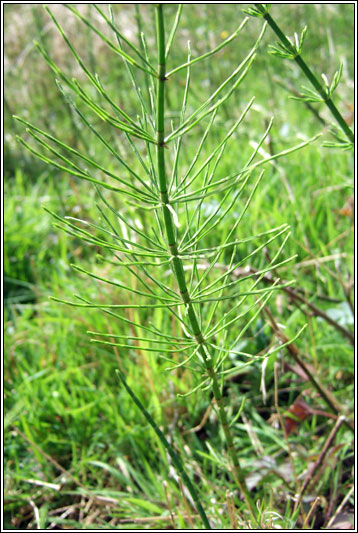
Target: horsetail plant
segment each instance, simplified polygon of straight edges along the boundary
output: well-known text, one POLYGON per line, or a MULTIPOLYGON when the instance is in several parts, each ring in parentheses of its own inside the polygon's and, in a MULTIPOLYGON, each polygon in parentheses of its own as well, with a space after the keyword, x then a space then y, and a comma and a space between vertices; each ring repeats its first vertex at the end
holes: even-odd
MULTIPOLYGON (((255 52, 264 34, 266 22, 250 52, 237 67, 200 106, 189 105, 191 71, 199 62, 212 58, 235 39, 247 24, 247 17, 234 33, 214 49, 196 58, 192 58, 189 44, 187 60, 172 69, 168 67, 182 11, 179 4, 171 31, 166 39, 164 4, 155 4, 157 66, 153 65, 145 36, 139 30, 139 47, 127 39, 118 28, 111 7, 108 15, 94 4, 99 18, 114 34, 116 44, 71 4, 65 6, 122 59, 141 112, 135 119, 120 106, 97 74, 90 71, 75 49, 59 22, 46 6, 47 11, 64 39, 77 64, 89 80, 89 87, 70 77, 52 60, 44 48, 37 43, 38 49, 55 74, 58 87, 93 138, 110 156, 108 163, 97 161, 95 156, 77 150, 22 118, 15 117, 27 127, 27 132, 45 151, 40 151, 21 138, 20 142, 35 155, 58 170, 94 184, 100 201, 98 208, 101 224, 52 213, 57 225, 67 233, 101 249, 101 259, 111 265, 111 274, 120 268, 121 278, 103 276, 74 264, 75 270, 117 288, 129 298, 125 303, 92 302, 77 294, 74 302, 56 298, 52 299, 79 308, 94 308, 141 332, 141 336, 90 331, 92 342, 124 349, 149 351, 170 362, 169 371, 191 370, 196 381, 195 386, 183 395, 206 392, 211 400, 222 428, 231 465, 232 477, 245 501, 253 525, 257 525, 257 509, 248 489, 232 427, 234 420, 229 420, 223 394, 225 380, 233 371, 229 364, 230 356, 241 358, 243 366, 269 358, 285 345, 277 345, 258 356, 238 350, 240 340, 253 324, 273 293, 286 285, 277 283, 261 289, 260 282, 266 273, 285 264, 294 258, 279 259, 289 235, 289 227, 285 225, 254 235, 245 236, 242 221, 263 176, 260 166, 310 144, 316 137, 277 154, 257 160, 261 147, 270 131, 272 120, 248 158, 244 159, 235 143, 238 129, 252 109, 254 98, 248 101, 241 112, 231 109, 235 120, 222 139, 212 148, 207 148, 217 115, 228 100, 241 86, 255 58, 255 52), (186 71, 181 108, 169 124, 168 83, 182 70, 186 71), (232 276, 235 270, 249 260, 261 257, 264 247, 279 243, 269 262, 254 273, 237 279, 232 276), (202 138, 189 165, 184 157, 185 141, 193 128, 201 125, 202 138), (241 165, 228 174, 220 175, 220 162, 229 141, 241 165), (174 331, 160 330, 147 317, 164 309, 176 327, 174 331), (226 235, 220 235, 219 223, 234 215, 235 221, 226 235), (133 163, 120 146, 128 146, 138 162, 133 163), (147 313, 141 322, 137 314, 119 314, 128 310, 147 313), (125 282, 124 271, 130 272, 133 284, 125 282), (120 210, 114 206, 118 195, 122 203, 120 210), (220 270, 219 259, 227 264, 225 270, 220 270), (103 122, 106 129, 93 122, 94 118, 103 122), (140 75, 145 81, 142 86, 137 82, 140 75), (129 208, 136 211, 136 217, 131 217, 129 208), (89 113, 81 109, 81 103, 88 107, 89 113), (119 140, 112 135, 113 131, 120 134, 119 140), (213 199, 208 210, 207 198, 213 199)), ((210 530, 210 524, 196 490, 180 458, 127 382, 123 370, 118 370, 119 379, 160 439, 191 495, 205 528, 210 530)), ((138 9, 137 20, 140 29, 141 23, 138 9)))
POLYGON ((333 94, 341 80, 343 68, 343 63, 341 63, 330 84, 326 75, 322 73, 323 85, 312 71, 302 56, 302 50, 307 30, 307 25, 303 29, 299 38, 295 32, 295 42, 285 35, 270 13, 271 4, 253 4, 256 6, 244 11, 248 14, 255 17, 262 17, 269 25, 280 41, 270 47, 270 53, 275 56, 285 59, 294 60, 314 89, 302 87, 302 92, 300 96, 293 96, 292 99, 299 100, 310 103, 324 103, 327 107, 345 136, 345 140, 334 128, 332 132, 337 139, 338 143, 325 142, 326 146, 340 147, 346 150, 354 148, 354 133, 348 125, 332 99, 333 94))

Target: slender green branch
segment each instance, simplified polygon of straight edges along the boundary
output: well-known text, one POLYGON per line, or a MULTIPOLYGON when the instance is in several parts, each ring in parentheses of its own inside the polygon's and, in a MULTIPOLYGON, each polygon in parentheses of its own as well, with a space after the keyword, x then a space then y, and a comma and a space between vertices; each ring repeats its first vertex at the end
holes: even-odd
POLYGON ((174 23, 167 42, 165 56, 168 57, 174 38, 178 27, 183 8, 183 4, 179 4, 178 7, 174 23))
MULTIPOLYGON (((237 36, 246 24, 248 20, 248 17, 243 20, 243 21, 234 33, 212 50, 179 66, 167 73, 168 78, 177 72, 188 66, 196 63, 213 55, 220 50, 230 43, 233 39, 237 37, 237 36)), ((166 58, 168 55, 166 53, 166 58)))
MULTIPOLYGON (((64 5, 81 20, 89 27, 108 45, 111 50, 120 55, 129 63, 135 66, 141 70, 151 75, 151 76, 155 76, 156 74, 153 67, 149 65, 150 68, 146 68, 141 65, 130 56, 122 50, 117 47, 86 18, 77 10, 69 4, 64 5)), ((136 53, 140 55, 140 52, 136 50, 136 53)), ((115 32, 118 34, 118 31, 115 32)))
MULTIPOLYGON (((87 156, 78 151, 46 132, 31 124, 20 117, 15 115, 12 117, 30 128, 29 133, 31 135, 37 140, 40 138, 32 132, 37 132, 73 155, 74 155, 93 166, 105 174, 118 181, 137 192, 136 198, 140 198, 145 201, 144 196, 152 201, 156 201, 156 199, 152 194, 150 195, 142 190, 137 188, 128 181, 121 178, 98 163, 87 156)), ((81 172, 81 169, 73 164, 67 158, 66 162, 81 172)), ((137 175, 130 168, 127 164, 126 167, 133 175, 137 175)), ((45 146, 49 146, 44 144, 43 144, 45 146)))
MULTIPOLYGON (((106 16, 96 4, 93 4, 98 13, 101 15, 108 25, 114 32, 116 34, 117 38, 123 40, 138 56, 149 68, 154 74, 155 72, 154 68, 148 61, 138 48, 137 48, 127 39, 123 33, 119 32, 118 28, 115 25, 113 21, 113 16, 111 19, 106 16)), ((87 19, 82 19, 88 26, 89 24, 87 19)), ((112 11, 111 14, 112 16, 112 11)))

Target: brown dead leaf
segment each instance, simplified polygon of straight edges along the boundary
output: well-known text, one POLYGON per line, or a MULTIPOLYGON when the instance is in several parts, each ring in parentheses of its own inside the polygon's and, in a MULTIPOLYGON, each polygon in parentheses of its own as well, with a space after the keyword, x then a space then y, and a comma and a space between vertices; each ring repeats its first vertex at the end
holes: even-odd
POLYGON ((293 403, 285 414, 284 413, 285 431, 287 436, 291 434, 297 427, 302 421, 306 419, 308 415, 312 412, 310 407, 301 397, 293 403))

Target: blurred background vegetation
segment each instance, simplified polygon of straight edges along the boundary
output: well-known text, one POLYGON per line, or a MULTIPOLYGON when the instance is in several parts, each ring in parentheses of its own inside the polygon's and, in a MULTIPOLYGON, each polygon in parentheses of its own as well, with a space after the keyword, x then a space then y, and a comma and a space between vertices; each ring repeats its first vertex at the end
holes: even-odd
MULTIPOLYGON (((197 432, 187 432, 201 421, 209 404, 195 394, 184 401, 177 399, 175 392, 186 392, 178 375, 165 373, 162 359, 90 346, 86 330, 133 333, 109 316, 60 306, 47 299, 51 295, 70 300, 73 292, 97 301, 120 301, 121 295, 72 271, 70 263, 107 268, 95 258, 96 250, 56 229, 43 206, 63 216, 97 220, 97 193, 88 183, 78 182, 30 155, 16 140, 16 135, 26 136, 23 126, 12 118, 15 113, 76 148, 99 155, 100 151, 65 101, 50 70, 32 43, 35 38, 66 73, 87 83, 41 4, 5 4, 5 120, 5 247, 4 251, 5 301, 5 404, 6 524, 8 529, 99 527, 125 528, 125 519, 135 528, 167 527, 169 523, 153 517, 169 516, 162 481, 167 478, 166 456, 115 379, 114 370, 119 364, 136 363, 128 366, 128 379, 166 432, 171 434, 196 476, 203 474, 203 493, 218 528, 231 526, 222 522, 227 482, 218 465, 206 458, 208 441, 214 449, 220 440, 214 416, 197 432), (99 504, 98 496, 108 499, 99 504)), ((297 254, 297 259, 280 272, 285 279, 294 279, 302 295, 347 330, 352 332, 353 278, 353 153, 323 148, 320 141, 270 166, 248 213, 245 224, 253 234, 288 222, 293 231, 285 255, 297 254)), ((219 139, 248 99, 255 95, 254 111, 243 124, 221 163, 224 172, 237 169, 250 153, 250 142, 257 142, 274 115, 269 142, 263 147, 269 153, 277 153, 323 130, 323 139, 331 140, 328 129, 331 118, 322 104, 309 107, 288 98, 307 83, 294 64, 269 56, 267 47, 277 40, 268 27, 255 62, 242 87, 223 108, 215 133, 219 139)), ((290 468, 281 430, 268 422, 275 413, 272 367, 266 371, 268 398, 265 406, 260 392, 261 374, 259 365, 226 385, 234 414, 244 393, 247 399, 244 416, 236 426, 246 466, 263 474, 251 484, 257 499, 269 506, 271 496, 265 480, 275 489, 273 508, 282 515, 282 527, 289 527, 285 493, 294 494, 294 484, 283 468, 290 468), (274 457, 274 465, 267 468, 268 457, 274 457)), ((317 76, 324 72, 330 81, 342 60, 344 76, 333 99, 350 125, 353 119, 354 33, 354 4, 291 4, 272 6, 272 14, 288 36, 309 26, 303 56, 317 76)), ((271 307, 290 335, 308 321, 309 326, 297 343, 306 361, 350 415, 353 402, 352 345, 342 333, 302 303, 298 308, 286 293, 279 293, 271 307)), ((169 67, 185 62, 188 39, 194 57, 212 49, 239 26, 246 4, 185 4, 169 67)), ((50 6, 87 65, 98 74, 127 113, 137 115, 137 103, 123 65, 94 34, 60 4, 50 6)), ((215 89, 245 56, 258 35, 261 21, 252 18, 237 39, 210 61, 193 70, 190 105, 194 107, 215 89)), ((323 496, 315 524, 325 524, 351 487, 351 438, 342 430, 313 496, 323 496)), ((332 427, 330 418, 313 414, 304 421, 290 438, 298 474, 303 475, 332 427)), ((149 5, 114 4, 113 9, 120 28, 130 40, 138 38, 138 19, 145 33, 155 65, 154 9, 149 5)), ((282 355, 279 396, 282 407, 288 409, 300 394, 318 410, 325 407, 303 376, 298 375, 282 355)), ((260 352, 272 339, 272 331, 264 316, 249 330, 244 351, 260 352)), ((168 104, 174 113, 179 108, 185 77, 184 70, 168 84, 168 104)), ((168 499, 178 510, 177 527, 187 527, 181 493, 172 479, 168 499)), ((105 34, 109 31, 90 4, 77 5, 105 34)), ((200 138, 200 128, 185 139, 188 161, 193 155, 200 138)), ((126 216, 146 219, 131 206, 120 206, 126 216)), ((159 310, 150 319, 160 328, 164 318, 159 310)), ((175 15, 176 5, 165 6, 170 22, 175 15)), ((122 144, 123 156, 132 161, 134 155, 122 144)), ((109 136, 116 135, 102 127, 109 136)))

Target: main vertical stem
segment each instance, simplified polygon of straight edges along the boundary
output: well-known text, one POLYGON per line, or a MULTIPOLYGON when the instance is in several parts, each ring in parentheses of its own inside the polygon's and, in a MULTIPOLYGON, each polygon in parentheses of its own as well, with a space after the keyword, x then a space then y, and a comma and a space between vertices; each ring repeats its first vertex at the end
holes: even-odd
POLYGON ((156 4, 156 16, 158 59, 157 102, 157 168, 163 215, 168 245, 172 258, 172 265, 182 299, 186 307, 186 311, 194 337, 199 345, 198 352, 205 365, 207 374, 212 384, 212 390, 218 410, 220 422, 224 432, 230 457, 233 464, 233 471, 234 477, 242 493, 254 524, 257 525, 255 505, 248 490, 235 448, 225 409, 223 403, 223 397, 213 365, 213 361, 205 347, 205 340, 202 333, 193 304, 188 291, 182 261, 179 256, 176 238, 175 227, 168 197, 165 163, 165 119, 164 121, 166 69, 165 44, 165 36, 162 4, 156 4))

